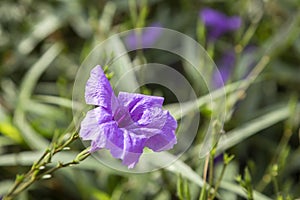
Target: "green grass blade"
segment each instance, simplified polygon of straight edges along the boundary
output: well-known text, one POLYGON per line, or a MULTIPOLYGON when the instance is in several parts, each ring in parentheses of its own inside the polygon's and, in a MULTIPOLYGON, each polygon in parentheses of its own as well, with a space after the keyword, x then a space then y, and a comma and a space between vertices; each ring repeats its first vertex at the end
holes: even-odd
POLYGON ((47 16, 43 19, 37 24, 34 27, 30 35, 21 41, 18 47, 18 49, 21 53, 26 54, 30 53, 36 46, 39 42, 48 36, 55 31, 61 26, 63 21, 61 17, 62 16, 52 15, 52 14, 47 16))
POLYGON ((222 135, 218 144, 217 150, 218 152, 222 152, 228 149, 241 142, 249 137, 270 126, 288 118, 290 113, 289 114, 289 109, 287 105, 280 105, 282 106, 277 106, 273 107, 270 111, 263 115, 233 130, 225 134, 227 135, 222 135))
POLYGON ((13 184, 13 181, 1 181, 0 184, 0 196, 5 194, 10 188, 13 184))
POLYGON ((56 57, 58 56, 62 49, 62 47, 60 44, 56 43, 46 51, 43 55, 32 67, 27 73, 24 78, 21 84, 20 89, 20 93, 19 93, 17 106, 14 115, 14 123, 20 130, 24 140, 31 148, 38 149, 44 149, 48 146, 48 142, 31 128, 30 124, 27 121, 25 115, 25 111, 35 86, 39 78, 42 74, 56 57))

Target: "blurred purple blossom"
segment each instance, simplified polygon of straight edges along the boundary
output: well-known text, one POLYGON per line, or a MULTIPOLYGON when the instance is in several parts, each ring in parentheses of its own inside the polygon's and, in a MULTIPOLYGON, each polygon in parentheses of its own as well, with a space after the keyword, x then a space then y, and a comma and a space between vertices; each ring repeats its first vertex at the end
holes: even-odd
POLYGON ((221 87, 227 82, 231 75, 234 68, 236 58, 235 53, 233 50, 226 52, 217 63, 219 74, 216 70, 213 74, 212 81, 213 85, 215 88, 219 88, 221 87))
POLYGON ((216 10, 209 8, 205 8, 200 11, 199 16, 207 28, 208 30, 208 36, 209 40, 215 40, 224 34, 228 32, 236 30, 240 28, 241 24, 241 19, 239 16, 235 16, 229 17, 222 13, 216 10))
POLYGON ((152 23, 149 27, 145 27, 148 29, 143 30, 143 28, 141 33, 138 33, 134 31, 131 32, 125 39, 126 44, 129 49, 145 48, 150 46, 154 44, 157 41, 161 34, 162 33, 160 28, 163 26, 158 22, 154 22, 156 23, 152 23))
POLYGON ((216 88, 219 88, 223 86, 229 79, 233 72, 233 70, 237 70, 235 71, 235 75, 237 79, 242 79, 246 77, 257 63, 257 59, 255 58, 255 54, 258 49, 255 45, 250 45, 245 48, 241 54, 239 61, 239 68, 235 69, 234 69, 236 62, 236 56, 234 51, 233 50, 229 50, 225 53, 223 55, 220 60, 215 64, 217 64, 219 73, 216 71, 214 71, 212 79, 213 86, 216 88))
POLYGON ((172 148, 177 142, 175 131, 177 127, 177 121, 171 116, 169 112, 162 109, 163 97, 150 96, 139 94, 120 92, 116 97, 109 82, 100 66, 96 66, 92 71, 86 85, 85 96, 86 103, 92 105, 96 105, 96 108, 88 111, 82 123, 79 135, 84 140, 91 140, 91 152, 104 148, 109 149, 113 157, 118 158, 122 160, 122 164, 132 168, 136 165, 145 147, 149 148, 156 152, 168 150, 172 148))

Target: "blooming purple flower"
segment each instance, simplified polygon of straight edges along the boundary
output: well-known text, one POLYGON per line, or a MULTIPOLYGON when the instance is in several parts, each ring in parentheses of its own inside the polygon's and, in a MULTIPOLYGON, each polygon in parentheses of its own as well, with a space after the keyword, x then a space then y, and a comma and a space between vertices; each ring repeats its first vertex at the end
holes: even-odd
POLYGON ((177 121, 171 116, 169 112, 162 109, 164 98, 133 93, 121 92, 116 97, 109 82, 100 66, 96 66, 92 70, 86 85, 85 94, 85 99, 87 104, 95 105, 97 107, 88 111, 81 125, 79 136, 84 140, 91 140, 91 152, 104 148, 109 149, 113 157, 118 158, 122 160, 122 164, 132 168, 136 165, 145 147, 149 148, 156 152, 168 150, 172 148, 177 142, 175 131, 177 127, 177 121))
POLYGON ((143 48, 148 47, 154 44, 158 39, 162 33, 160 28, 162 27, 160 23, 156 22, 152 24, 148 27, 153 27, 148 29, 147 28, 144 32, 142 29, 142 32, 140 34, 136 32, 132 32, 126 37, 125 42, 129 49, 143 48), (156 27, 158 28, 155 28, 156 27))
POLYGON ((241 25, 241 18, 238 16, 229 17, 222 13, 216 10, 208 8, 205 8, 200 11, 199 15, 205 25, 208 29, 208 36, 210 40, 215 40, 224 34, 230 31, 233 31, 239 29, 241 25))
POLYGON ((233 70, 236 58, 235 53, 234 51, 229 51, 225 53, 217 64, 219 72, 218 74, 216 71, 213 74, 212 81, 213 85, 215 88, 219 88, 223 86, 225 82, 227 82, 230 77, 231 73, 232 75, 232 70, 233 70))

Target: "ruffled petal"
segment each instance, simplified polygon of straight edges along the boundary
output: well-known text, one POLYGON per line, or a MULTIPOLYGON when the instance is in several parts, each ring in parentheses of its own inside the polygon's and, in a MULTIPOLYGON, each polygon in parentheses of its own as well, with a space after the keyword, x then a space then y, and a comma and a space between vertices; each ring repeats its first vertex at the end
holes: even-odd
POLYGON ((124 146, 124 137, 123 130, 119 128, 118 129, 115 133, 108 135, 108 139, 106 144, 106 148, 109 149, 113 157, 116 158, 122 159, 123 152, 124 146))
POLYGON ((157 134, 151 137, 146 141, 145 146, 149 147, 151 149, 156 152, 168 150, 172 148, 177 142, 175 131, 177 127, 177 123, 175 119, 167 112, 167 119, 165 124, 161 131, 161 134, 157 134))
POLYGON ((128 166, 128 168, 132 168, 137 164, 145 146, 145 143, 147 139, 143 136, 137 135, 130 132, 125 129, 121 129, 123 130, 124 140, 124 147, 122 157, 122 164, 128 166))
POLYGON ((121 104, 128 109, 129 112, 133 121, 136 122, 140 119, 144 113, 144 111, 150 108, 156 107, 161 108, 163 103, 164 99, 163 97, 151 96, 146 95, 129 93, 125 92, 120 92, 118 96, 118 99, 120 103, 121 104))
POLYGON ((109 138, 113 135, 119 131, 119 129, 116 122, 114 121, 109 121, 111 122, 104 123, 99 125, 98 130, 99 131, 96 138, 93 139, 91 143, 91 148, 90 152, 93 152, 106 147, 109 142, 109 138))
POLYGON ((109 137, 107 143, 106 148, 109 149, 113 157, 117 158, 122 160, 122 164, 128 166, 128 168, 132 168, 137 164, 145 146, 145 143, 147 139, 143 136, 136 135, 123 128, 121 128, 114 134, 109 137))
POLYGON ((97 137, 100 132, 100 127, 101 124, 109 122, 113 120, 113 118, 111 114, 104 108, 100 107, 98 107, 89 111, 88 111, 85 117, 81 123, 81 128, 79 134, 80 137, 84 140, 93 140, 97 137))
POLYGON ((145 110, 139 120, 135 122, 126 128, 132 132, 133 132, 138 135, 143 135, 149 138, 157 134, 161 134, 167 122, 168 114, 168 112, 161 109, 162 108, 157 107, 153 107, 145 110))
POLYGON ((101 106, 105 108, 109 111, 111 112, 113 104, 115 104, 116 98, 113 91, 108 79, 106 77, 101 67, 99 65, 97 66, 91 70, 90 76, 86 84, 85 93, 85 99, 87 104, 96 105, 101 106))

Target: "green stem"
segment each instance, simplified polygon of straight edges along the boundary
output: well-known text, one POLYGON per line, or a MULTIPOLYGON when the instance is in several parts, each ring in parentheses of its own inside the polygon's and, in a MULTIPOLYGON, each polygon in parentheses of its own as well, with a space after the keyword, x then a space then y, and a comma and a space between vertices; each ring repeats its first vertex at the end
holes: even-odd
POLYGON ((206 186, 207 173, 208 169, 209 159, 210 155, 208 154, 206 158, 203 172, 203 183, 204 181, 203 185, 199 199, 200 200, 205 200, 206 186))
POLYGON ((213 181, 213 172, 214 164, 214 160, 212 155, 210 155, 209 162, 209 185, 211 185, 212 187, 213 181))
POLYGON ((220 185, 225 173, 227 166, 227 164, 224 164, 222 168, 221 174, 220 175, 216 183, 214 192, 211 198, 211 200, 212 200, 216 197, 217 193, 217 191, 220 185))
POLYGON ((46 167, 46 165, 50 163, 52 159, 52 156, 61 151, 66 147, 69 145, 79 137, 79 136, 76 130, 65 142, 61 142, 58 146, 56 142, 52 142, 50 146, 43 154, 38 160, 38 161, 33 164, 31 168, 22 178, 18 180, 18 176, 15 182, 11 189, 9 191, 3 198, 3 200, 10 200, 17 196, 20 193, 26 189, 30 186, 36 181, 40 179, 46 174, 52 173, 57 170, 61 168, 69 166, 73 164, 77 164, 81 161, 88 157, 90 154, 88 150, 89 149, 86 149, 77 155, 77 157, 72 161, 68 163, 62 164, 57 165, 56 167, 52 168, 45 172, 39 175, 38 175, 42 169, 46 167))
POLYGON ((275 176, 274 177, 273 175, 272 180, 274 187, 275 193, 278 197, 279 193, 279 188, 277 180, 275 176))
MULTIPOLYGON (((292 119, 294 119, 295 113, 294 113, 297 108, 297 101, 296 101, 292 99, 290 103, 291 104, 290 109, 290 119, 286 121, 284 131, 276 150, 275 149, 275 153, 271 160, 271 161, 266 169, 265 174, 264 172, 264 177, 273 177, 272 174, 272 166, 277 163, 283 151, 287 146, 293 133, 293 128, 292 119)), ((258 191, 263 191, 270 183, 273 179, 273 178, 267 179, 269 178, 263 178, 258 184, 258 188, 257 186, 258 191)))

